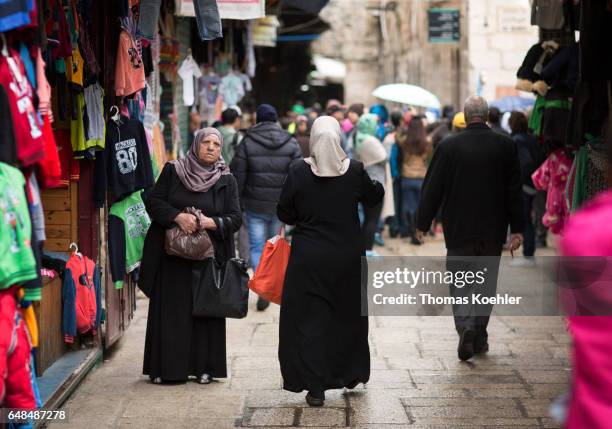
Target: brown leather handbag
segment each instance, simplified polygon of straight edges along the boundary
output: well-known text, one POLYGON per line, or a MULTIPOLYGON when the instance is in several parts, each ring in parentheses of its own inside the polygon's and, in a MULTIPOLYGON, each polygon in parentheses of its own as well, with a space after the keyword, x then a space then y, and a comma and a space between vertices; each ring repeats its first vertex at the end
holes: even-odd
POLYGON ((214 257, 214 249, 210 238, 208 234, 200 223, 200 220, 202 215, 201 211, 193 208, 184 209, 186 213, 192 214, 196 217, 198 224, 198 230, 191 234, 184 233, 178 226, 167 230, 165 240, 165 250, 168 255, 175 256, 190 260, 200 261, 214 257))

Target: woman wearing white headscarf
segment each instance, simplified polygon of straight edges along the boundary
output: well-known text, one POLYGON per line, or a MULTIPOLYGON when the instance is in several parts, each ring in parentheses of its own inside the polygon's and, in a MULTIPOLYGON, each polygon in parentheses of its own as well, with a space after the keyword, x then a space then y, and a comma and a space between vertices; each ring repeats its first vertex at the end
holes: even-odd
POLYGON ((241 215, 236 181, 221 156, 223 139, 219 131, 213 128, 205 128, 196 133, 193 144, 185 158, 167 163, 146 202, 146 208, 153 222, 146 237, 140 273, 139 286, 150 298, 145 345, 143 373, 149 376, 154 383, 187 381, 193 375, 200 384, 209 384, 213 377, 227 377, 225 319, 217 318, 196 318, 192 316, 192 273, 197 262, 166 254, 164 249, 165 233, 167 229, 177 226, 187 233, 196 232, 197 222, 194 215, 183 212, 185 208, 194 207, 202 211, 201 223, 210 237, 214 248, 216 260, 221 261, 234 257, 233 233, 239 229, 241 222, 241 215))
POLYGON ((322 406, 325 398, 324 392, 329 389, 352 388, 369 380, 370 366, 368 339, 368 318, 361 316, 361 258, 364 254, 357 207, 360 202, 367 206, 374 206, 382 201, 384 193, 382 185, 370 179, 362 163, 349 159, 341 147, 341 128, 333 117, 325 116, 317 119, 313 124, 310 142, 310 157, 295 162, 290 169, 282 191, 277 211, 280 220, 294 226, 292 249, 286 273, 280 316, 279 342, 279 358, 285 389, 294 392, 308 391, 306 399, 310 406, 322 406))

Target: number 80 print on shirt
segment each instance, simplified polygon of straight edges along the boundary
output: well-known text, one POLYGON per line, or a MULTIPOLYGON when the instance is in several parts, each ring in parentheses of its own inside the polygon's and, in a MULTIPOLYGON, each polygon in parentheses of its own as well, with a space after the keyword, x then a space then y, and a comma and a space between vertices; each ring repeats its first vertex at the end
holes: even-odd
POLYGON ((142 123, 136 119, 132 119, 122 116, 120 123, 111 120, 107 121, 105 150, 96 154, 95 182, 94 191, 94 204, 98 207, 103 207, 106 197, 106 191, 110 188, 114 197, 114 201, 118 201, 139 190, 147 189, 153 186, 154 181, 147 137, 142 123))

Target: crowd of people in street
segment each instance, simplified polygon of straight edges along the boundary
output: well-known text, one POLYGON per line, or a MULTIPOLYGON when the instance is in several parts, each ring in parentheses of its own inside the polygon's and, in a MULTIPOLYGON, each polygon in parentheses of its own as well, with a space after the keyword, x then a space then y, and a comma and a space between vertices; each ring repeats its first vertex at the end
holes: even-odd
MULTIPOLYGON (((279 233, 283 223, 292 227, 292 246, 283 290, 279 332, 279 359, 285 389, 294 392, 307 391, 306 401, 312 406, 324 405, 326 389, 352 388, 369 380, 368 318, 361 314, 361 256, 376 256, 375 245, 383 245, 382 231, 388 227, 388 236, 407 240, 416 247, 442 230, 449 257, 489 257, 489 280, 494 290, 503 248, 515 251, 523 244, 524 256, 517 265, 532 265, 538 237, 537 193, 531 177, 544 159, 539 147, 529 130, 527 115, 513 110, 502 122, 499 110, 489 107, 483 97, 471 96, 460 113, 446 106, 439 120, 413 110, 387 112, 385 106, 356 104, 346 107, 332 99, 325 108, 296 105, 287 117, 280 117, 273 105, 259 105, 253 125, 244 129, 239 110, 228 108, 216 128, 204 128, 196 132, 187 157, 167 164, 145 204, 153 222, 145 244, 140 286, 151 298, 147 328, 144 371, 154 383, 183 382, 194 376, 199 383, 208 384, 215 378, 226 377, 225 319, 190 316, 191 290, 175 286, 193 282, 195 262, 164 254, 164 231, 174 225, 191 234, 202 225, 210 234, 216 258, 222 262, 234 257, 236 240, 239 254, 256 272, 266 241, 279 233), (203 215, 184 213, 185 206, 200 209, 203 215)), ((492 306, 486 315, 454 307, 459 359, 466 360, 489 349, 487 327, 492 306)), ((584 239, 570 233, 565 241, 565 253, 572 253, 570 241, 584 239)), ((259 297, 256 310, 264 311, 270 303, 259 297)), ((465 263, 448 266, 452 270, 469 270, 465 263)), ((577 321, 575 327, 587 330, 593 326, 577 321)), ((587 344, 581 353, 591 354, 587 344)), ((576 219, 572 231, 577 232, 576 219)))

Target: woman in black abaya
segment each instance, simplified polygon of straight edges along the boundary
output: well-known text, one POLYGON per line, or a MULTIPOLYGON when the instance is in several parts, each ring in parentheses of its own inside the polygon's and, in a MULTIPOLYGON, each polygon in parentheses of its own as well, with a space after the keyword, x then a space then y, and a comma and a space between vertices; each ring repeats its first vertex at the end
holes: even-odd
POLYGON ((370 364, 368 337, 368 318, 361 315, 361 258, 364 254, 358 214, 358 202, 370 207, 382 202, 384 190, 381 184, 371 180, 361 163, 349 160, 340 146, 341 132, 338 122, 332 117, 321 117, 315 121, 311 132, 310 149, 311 156, 292 165, 280 197, 277 213, 280 220, 295 227, 290 258, 286 274, 281 308, 279 334, 279 358, 285 389, 294 392, 309 391, 305 398, 310 406, 322 406, 325 398, 324 392, 329 389, 352 388, 369 380, 370 364))
POLYGON ((178 225, 185 233, 196 232, 197 223, 194 215, 183 213, 185 208, 194 207, 201 210, 204 215, 201 220, 211 239, 217 260, 224 261, 234 257, 233 233, 240 228, 241 216, 236 182, 221 156, 222 136, 215 128, 205 128, 196 133, 193 144, 187 156, 183 159, 166 164, 155 186, 146 202, 147 211, 153 221, 145 241, 139 286, 150 298, 145 345, 143 373, 149 376, 154 383, 187 381, 190 376, 195 376, 200 384, 209 384, 213 377, 227 377, 226 355, 225 318, 196 318, 192 316, 192 270, 197 262, 166 254, 164 247, 166 230, 178 225))

